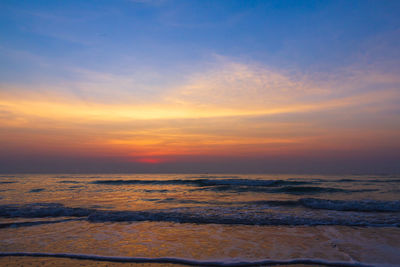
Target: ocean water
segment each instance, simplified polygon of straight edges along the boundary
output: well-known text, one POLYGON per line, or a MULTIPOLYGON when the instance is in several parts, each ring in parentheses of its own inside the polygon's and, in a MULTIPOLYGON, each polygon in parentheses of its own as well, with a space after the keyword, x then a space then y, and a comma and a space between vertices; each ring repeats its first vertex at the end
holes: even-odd
POLYGON ((358 266, 400 266, 400 176, 380 175, 350 175, 344 176, 294 175, 180 174, 117 174, 25 175, 0 175, 0 265, 20 260, 17 256, 40 256, 44 259, 59 257, 94 264, 104 260, 112 262, 147 262, 145 266, 159 266, 168 263, 172 266, 184 264, 201 265, 215 265, 296 264, 358 266))

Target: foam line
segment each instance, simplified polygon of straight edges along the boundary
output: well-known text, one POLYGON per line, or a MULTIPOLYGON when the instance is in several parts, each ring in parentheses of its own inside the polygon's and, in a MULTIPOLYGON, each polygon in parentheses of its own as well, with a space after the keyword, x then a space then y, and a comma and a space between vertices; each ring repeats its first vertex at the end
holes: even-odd
POLYGON ((254 261, 204 261, 170 257, 160 258, 132 257, 103 256, 99 255, 81 254, 57 253, 24 252, 0 252, 0 257, 8 257, 12 256, 27 257, 42 257, 65 258, 82 260, 105 261, 109 262, 134 263, 161 263, 182 264, 192 266, 241 266, 273 265, 292 264, 300 264, 313 265, 317 264, 327 266, 356 267, 368 267, 373 266, 357 262, 329 261, 318 259, 301 259, 303 258, 287 260, 267 260, 269 259, 254 261))
POLYGON ((3 228, 13 228, 24 227, 35 226, 45 224, 52 224, 64 222, 74 221, 83 220, 81 219, 62 219, 64 220, 38 221, 19 222, 1 223, 0 224, 0 229, 3 228))

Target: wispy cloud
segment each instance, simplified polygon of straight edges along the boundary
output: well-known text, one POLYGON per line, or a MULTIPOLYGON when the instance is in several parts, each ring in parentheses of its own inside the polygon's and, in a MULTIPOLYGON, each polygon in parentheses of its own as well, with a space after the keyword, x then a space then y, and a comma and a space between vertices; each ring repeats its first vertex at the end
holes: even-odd
POLYGON ((231 61, 225 58, 216 60, 205 70, 192 73, 164 86, 159 83, 151 85, 151 75, 142 78, 138 73, 112 74, 80 69, 74 70, 78 79, 54 86, 47 84, 38 91, 21 88, 13 91, 3 84, 0 91, 0 117, 3 142, 24 144, 39 150, 56 150, 65 145, 72 151, 84 150, 88 153, 99 153, 129 157, 176 157, 184 155, 229 155, 233 153, 244 156, 281 154, 322 149, 329 150, 370 147, 379 147, 385 138, 385 147, 400 147, 396 134, 400 130, 389 125, 399 123, 399 114, 393 114, 392 110, 400 100, 400 79, 393 75, 375 71, 352 68, 328 75, 303 75, 299 73, 292 74, 259 64, 248 64, 231 61), (11 131, 19 134, 11 136, 5 133, 11 131), (80 89, 78 93, 71 88, 80 89))

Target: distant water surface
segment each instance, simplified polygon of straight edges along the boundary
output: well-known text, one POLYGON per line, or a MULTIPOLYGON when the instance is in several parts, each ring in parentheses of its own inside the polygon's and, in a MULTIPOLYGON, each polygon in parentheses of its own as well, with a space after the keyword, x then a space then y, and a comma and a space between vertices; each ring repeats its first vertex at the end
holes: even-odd
POLYGON ((337 176, 306 175, 166 174, 148 174, 58 175, 0 175, 0 252, 11 252, 66 253, 70 255, 95 255, 107 257, 138 257, 147 258, 166 257, 202 263, 212 261, 220 263, 255 262, 264 260, 285 261, 304 259, 330 263, 334 262, 380 266, 400 266, 400 176, 380 175, 359 175, 337 176))

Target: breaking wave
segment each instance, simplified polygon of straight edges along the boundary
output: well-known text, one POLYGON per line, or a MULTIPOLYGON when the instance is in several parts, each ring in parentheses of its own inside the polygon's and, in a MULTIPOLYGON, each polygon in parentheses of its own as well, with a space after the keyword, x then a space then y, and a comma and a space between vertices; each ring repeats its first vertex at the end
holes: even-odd
POLYGON ((315 181, 282 180, 262 180, 240 179, 200 179, 184 180, 180 179, 166 180, 127 180, 115 179, 113 180, 98 180, 91 182, 92 184, 120 186, 127 185, 181 185, 194 187, 193 189, 189 189, 189 191, 205 190, 221 191, 244 192, 278 193, 293 194, 297 195, 306 194, 335 193, 347 193, 358 192, 375 191, 375 189, 354 190, 331 187, 314 186, 315 181))
POLYGON ((331 210, 338 211, 344 211, 367 212, 400 212, 400 201, 389 201, 367 200, 333 200, 313 198, 302 198, 298 200, 278 200, 268 201, 270 200, 262 201, 238 202, 236 203, 259 205, 278 206, 291 207, 298 206, 302 206, 311 209, 331 210))
POLYGON ((10 218, 33 218, 56 217, 83 217, 89 215, 96 210, 81 208, 70 208, 58 203, 31 203, 33 204, 17 205, 0 205, 0 216, 10 218))
POLYGON ((276 180, 261 180, 239 179, 206 179, 184 180, 177 179, 175 180, 98 180, 91 183, 97 184, 112 185, 129 185, 134 184, 147 185, 151 184, 158 185, 182 185, 205 186, 216 186, 220 185, 239 186, 254 186, 267 187, 272 186, 291 185, 295 185, 308 184, 312 182, 298 181, 276 180))
POLYGON ((221 261, 215 260, 211 261, 207 260, 199 260, 180 258, 166 257, 160 258, 138 257, 101 256, 101 255, 80 254, 62 253, 52 253, 30 252, 0 252, 0 257, 22 257, 20 256, 29 257, 42 257, 65 258, 81 260, 104 261, 108 262, 135 263, 141 263, 180 264, 192 266, 223 266, 227 267, 246 266, 275 265, 298 264, 332 266, 347 267, 369 267, 372 265, 368 265, 355 261, 350 262, 340 261, 331 261, 319 259, 302 258, 286 260, 272 260, 266 259, 251 261, 245 261, 237 259, 221 261))
MULTIPOLYGON (((24 205, 6 205, 0 206, 0 216, 10 218, 34 218, 57 217, 79 217, 90 222, 131 222, 148 221, 204 224, 231 224, 254 225, 286 225, 290 226, 307 225, 333 225, 382 227, 387 226, 400 226, 400 217, 398 213, 385 213, 378 216, 372 213, 328 211, 320 212, 310 212, 299 214, 292 211, 283 211, 263 210, 259 208, 250 208, 247 206, 219 207, 188 207, 157 210, 131 211, 106 210, 91 208, 76 208, 66 207, 61 204, 55 203, 35 203, 24 205)), ((311 205, 319 200, 311 199, 304 199, 299 201, 304 205, 311 205)), ((317 209, 324 208, 323 199, 317 209)), ((398 202, 394 208, 398 209, 398 202)))
POLYGON ((318 209, 334 210, 339 211, 351 211, 374 212, 400 212, 400 201, 388 201, 366 200, 356 200, 354 201, 350 200, 346 201, 342 200, 333 200, 310 198, 299 199, 299 203, 307 208, 318 209))
POLYGON ((14 228, 25 227, 41 225, 46 224, 52 224, 64 222, 80 220, 81 219, 64 219, 60 220, 56 220, 38 221, 18 222, 4 223, 0 223, 0 229, 3 228, 14 228))
POLYGON ((97 184, 112 185, 152 185, 150 184, 159 185, 187 185, 204 187, 205 186, 218 186, 222 185, 229 186, 244 186, 267 187, 273 186, 292 185, 296 185, 309 184, 312 182, 300 181, 276 180, 261 180, 239 179, 200 179, 188 180, 177 179, 173 180, 98 180, 91 183, 97 184))
POLYGON ((298 200, 269 200, 247 201, 240 201, 236 202, 228 201, 202 201, 190 199, 182 199, 169 198, 165 199, 143 199, 146 201, 154 201, 158 203, 169 203, 192 204, 200 204, 223 205, 241 205, 250 206, 254 205, 259 206, 284 207, 296 207, 300 206, 312 209, 332 210, 339 211, 375 212, 400 212, 400 201, 389 201, 367 200, 357 200, 353 201, 321 199, 315 198, 302 198, 298 200))

